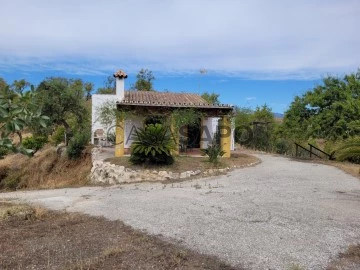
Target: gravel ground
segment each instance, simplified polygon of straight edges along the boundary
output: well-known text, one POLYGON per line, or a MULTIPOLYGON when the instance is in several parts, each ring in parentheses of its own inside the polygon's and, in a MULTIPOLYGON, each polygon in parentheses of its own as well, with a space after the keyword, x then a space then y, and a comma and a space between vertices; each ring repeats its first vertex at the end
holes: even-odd
POLYGON ((317 164, 293 161, 285 158, 266 155, 257 155, 263 162, 257 166, 233 171, 229 175, 165 185, 145 183, 110 187, 86 187, 80 188, 6 193, 0 194, 0 198, 12 198, 43 205, 52 209, 63 209, 105 217, 112 220, 120 219, 135 228, 143 230, 151 234, 160 235, 179 242, 186 246, 207 254, 214 255, 235 266, 242 266, 248 269, 291 269, 297 266, 306 269, 322 269, 350 244, 360 243, 360 181, 334 167, 317 164))

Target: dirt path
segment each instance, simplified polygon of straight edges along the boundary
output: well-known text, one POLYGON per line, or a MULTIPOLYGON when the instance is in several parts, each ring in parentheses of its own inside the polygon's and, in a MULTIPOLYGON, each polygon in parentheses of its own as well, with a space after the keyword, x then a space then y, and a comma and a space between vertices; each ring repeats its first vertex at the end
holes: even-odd
POLYGON ((298 162, 284 158, 267 155, 259 155, 263 162, 258 166, 234 171, 229 175, 168 185, 156 184, 143 184, 109 187, 87 187, 75 189, 67 189, 21 192, 0 194, 0 198, 9 198, 23 200, 55 209, 64 209, 108 218, 114 220, 119 219, 134 227, 155 235, 160 234, 168 238, 179 241, 188 247, 207 254, 214 255, 235 266, 243 266, 249 269, 290 269, 297 266, 306 269, 322 269, 340 252, 344 251, 350 244, 360 243, 360 181, 333 167, 317 164, 298 162))

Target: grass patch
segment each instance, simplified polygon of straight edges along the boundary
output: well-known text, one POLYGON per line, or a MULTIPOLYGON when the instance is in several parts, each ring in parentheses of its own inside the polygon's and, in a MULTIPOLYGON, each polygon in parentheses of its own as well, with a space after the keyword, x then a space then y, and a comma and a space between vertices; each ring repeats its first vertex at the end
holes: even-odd
POLYGON ((122 166, 136 170, 145 170, 143 169, 162 171, 169 171, 177 173, 182 173, 180 172, 199 170, 203 171, 211 169, 220 168, 229 168, 247 166, 254 163, 259 162, 259 159, 253 156, 246 154, 235 153, 229 158, 221 158, 219 163, 215 165, 209 162, 207 157, 198 157, 180 156, 175 158, 175 163, 171 165, 152 165, 148 164, 138 165, 134 165, 129 161, 129 157, 119 157, 109 158, 104 161, 106 161, 116 165, 122 166))
POLYGON ((0 202, 0 213, 11 213, 12 218, 0 219, 0 249, 0 261, 1 269, 140 269, 224 269, 241 269, 231 267, 221 262, 215 257, 203 255, 180 246, 165 241, 158 237, 150 236, 125 225, 120 221, 110 221, 103 218, 92 217, 80 214, 50 211, 45 213, 32 207, 24 205, 14 205, 4 202, 0 202), (25 219, 19 213, 29 211, 34 214, 33 218, 25 219))

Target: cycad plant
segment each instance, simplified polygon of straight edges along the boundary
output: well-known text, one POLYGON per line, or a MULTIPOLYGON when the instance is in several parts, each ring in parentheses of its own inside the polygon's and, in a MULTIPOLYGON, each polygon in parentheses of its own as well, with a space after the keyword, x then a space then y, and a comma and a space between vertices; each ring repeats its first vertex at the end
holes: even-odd
POLYGON ((175 145, 171 134, 166 126, 159 124, 150 124, 142 128, 136 129, 135 140, 132 144, 130 161, 134 164, 142 164, 146 163, 155 164, 169 165, 175 162, 171 152, 175 149, 175 145))
POLYGON ((210 144, 207 148, 202 150, 204 154, 206 154, 208 157, 210 162, 214 164, 218 164, 220 156, 221 158, 225 153, 226 152, 221 149, 220 140, 220 133, 218 132, 216 132, 213 139, 212 144, 210 144))
POLYGON ((354 137, 349 139, 348 139, 341 144, 338 148, 336 152, 336 156, 337 160, 341 161, 345 161, 345 160, 356 163, 360 164, 360 137, 354 137))

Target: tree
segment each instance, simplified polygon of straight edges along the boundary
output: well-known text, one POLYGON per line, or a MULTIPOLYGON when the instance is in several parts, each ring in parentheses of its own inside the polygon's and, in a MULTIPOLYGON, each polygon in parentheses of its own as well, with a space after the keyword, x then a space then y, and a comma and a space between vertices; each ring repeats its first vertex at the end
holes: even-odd
POLYGON ((60 125, 64 127, 68 138, 69 138, 75 129, 77 130, 85 128, 90 125, 89 120, 90 116, 85 104, 85 84, 79 79, 76 80, 63 78, 49 78, 43 81, 42 81, 36 90, 41 104, 43 113, 49 117, 52 124, 52 126, 60 125))
POLYGON ((31 91, 17 93, 10 90, 8 85, 6 89, 2 89, 0 95, 0 129, 1 135, 0 142, 0 146, 8 149, 14 152, 20 152, 26 154, 30 154, 34 151, 22 147, 22 132, 36 123, 46 128, 46 122, 49 118, 43 115, 42 114, 41 110, 36 101, 36 94, 33 90, 31 91), (19 142, 14 144, 14 138, 16 134, 19 138, 19 142))
POLYGON ((23 79, 19 80, 15 80, 11 86, 11 88, 14 92, 19 93, 23 93, 24 91, 29 89, 31 85, 30 83, 23 79))
POLYGON ((289 109, 285 114, 284 125, 290 137, 301 137, 305 139, 311 138, 321 138, 334 140, 348 138, 360 134, 360 69, 357 73, 353 73, 345 76, 341 79, 331 76, 324 78, 322 84, 307 92, 302 97, 296 97, 289 109))
POLYGON ((108 76, 104 83, 104 86, 100 88, 98 88, 97 93, 98 94, 116 94, 116 81, 114 77, 112 76, 108 76))
POLYGON ((275 118, 271 108, 265 104, 265 105, 256 108, 251 118, 252 122, 253 138, 251 142, 251 147, 259 150, 268 151, 272 151, 273 132, 274 130, 275 118))
POLYGON ((221 95, 214 93, 210 93, 206 92, 202 94, 201 97, 206 100, 209 104, 213 104, 216 105, 220 104, 219 97, 221 95))
POLYGON ((264 106, 258 107, 253 111, 248 108, 243 108, 235 107, 235 135, 236 141, 240 143, 245 146, 260 150, 270 151, 272 148, 274 136, 275 126, 275 118, 270 107, 265 104, 264 106))
POLYGON ((5 89, 8 85, 4 79, 0 77, 0 92, 5 91, 5 89))
POLYGON ((137 79, 134 86, 135 89, 141 91, 153 91, 153 85, 152 81, 156 79, 155 78, 150 70, 146 69, 141 69, 137 75, 136 77, 137 79))
POLYGON ((89 100, 91 97, 91 93, 93 89, 94 85, 95 84, 91 83, 88 82, 84 84, 84 86, 86 94, 86 100, 89 100))

